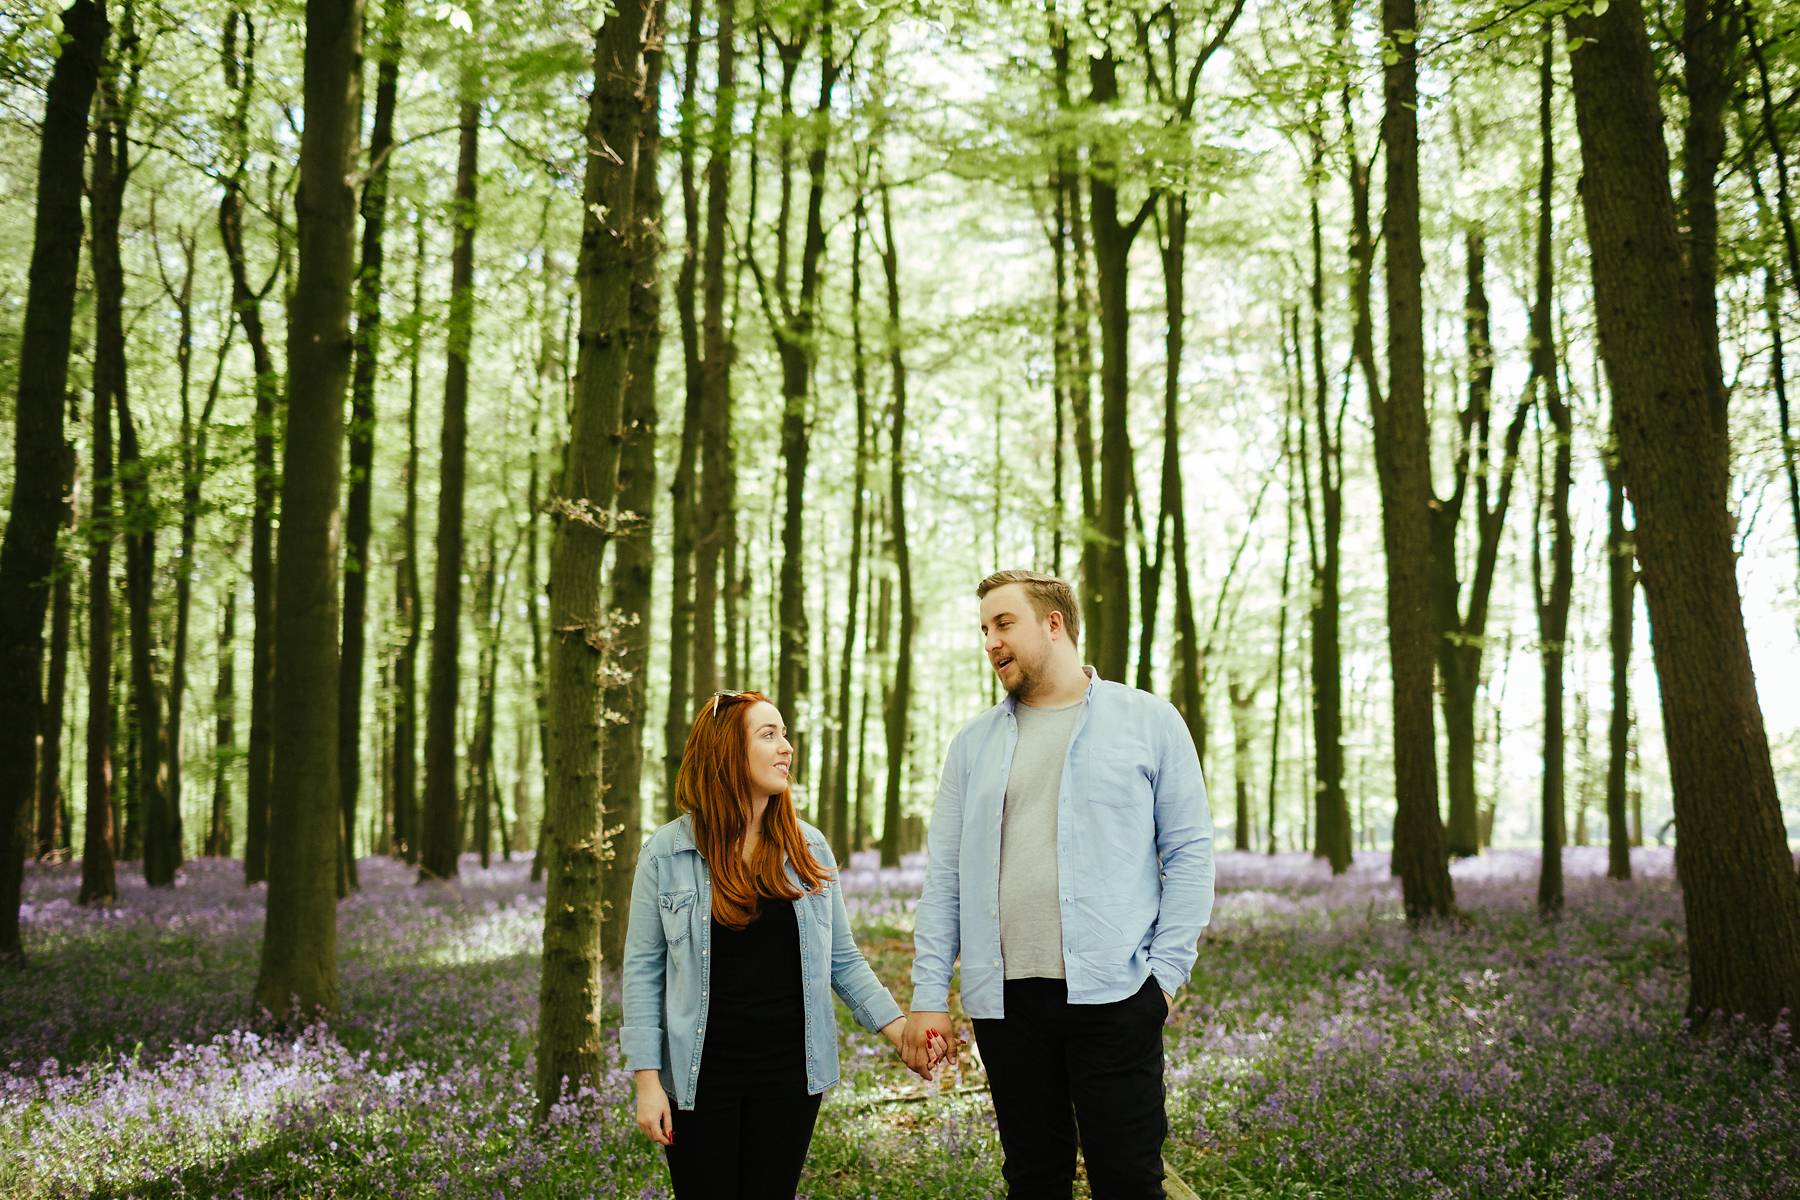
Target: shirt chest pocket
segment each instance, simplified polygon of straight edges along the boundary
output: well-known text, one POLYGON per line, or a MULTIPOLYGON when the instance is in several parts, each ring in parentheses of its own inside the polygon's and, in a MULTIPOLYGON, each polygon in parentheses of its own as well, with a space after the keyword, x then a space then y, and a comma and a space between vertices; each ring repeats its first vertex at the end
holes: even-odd
POLYGON ((660 893, 658 897, 658 909, 666 942, 672 945, 685 941, 691 934, 692 917, 695 908, 696 890, 689 889, 660 893))
POLYGON ((1110 808, 1149 809, 1152 803, 1151 766, 1152 760, 1146 749, 1129 746, 1095 748, 1087 753, 1084 776, 1079 780, 1079 796, 1087 801, 1110 808))

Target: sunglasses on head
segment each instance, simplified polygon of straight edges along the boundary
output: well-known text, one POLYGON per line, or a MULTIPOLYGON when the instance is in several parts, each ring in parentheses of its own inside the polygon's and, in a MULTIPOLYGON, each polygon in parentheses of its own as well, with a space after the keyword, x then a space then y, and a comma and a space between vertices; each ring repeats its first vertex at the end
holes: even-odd
POLYGON ((718 713, 720 699, 737 699, 743 697, 749 693, 743 691, 721 690, 713 693, 712 698, 711 715, 716 717, 718 713))

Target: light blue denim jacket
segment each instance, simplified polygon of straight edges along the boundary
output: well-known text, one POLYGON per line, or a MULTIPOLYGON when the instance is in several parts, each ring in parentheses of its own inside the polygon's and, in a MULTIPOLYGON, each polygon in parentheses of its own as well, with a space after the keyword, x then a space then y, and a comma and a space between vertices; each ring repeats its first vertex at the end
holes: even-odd
MULTIPOLYGON (((619 1037, 626 1070, 659 1069, 663 1086, 681 1110, 694 1107, 709 1008, 711 884, 709 868, 696 849, 689 814, 659 828, 645 843, 638 857, 622 963, 623 1019, 619 1037)), ((904 1014, 865 961, 852 935, 838 877, 833 869, 823 889, 795 900, 802 969, 806 1065, 809 1094, 817 1094, 840 1080, 837 1031, 831 995, 835 991, 863 1027, 874 1033, 904 1014)), ((815 860, 829 869, 837 866, 825 837, 803 821, 800 825, 815 860)), ((789 865, 789 882, 802 886, 789 865)))
MULTIPOLYGON (((1196 940, 1209 921, 1214 897, 1213 829, 1201 769, 1190 734, 1175 707, 1150 693, 1099 678, 1087 667, 1090 681, 1064 763, 1058 800, 1056 861, 1068 1001, 1105 1004, 1132 996, 1152 973, 1171 995, 1186 982, 1197 956, 1196 940)), ((1018 733, 1014 700, 1010 697, 965 725, 950 744, 929 832, 927 878, 916 912, 913 1010, 947 1011, 952 970, 960 953, 962 1006, 971 1018, 1002 1018, 1004 974, 999 929, 999 858, 1003 805, 1018 733)))

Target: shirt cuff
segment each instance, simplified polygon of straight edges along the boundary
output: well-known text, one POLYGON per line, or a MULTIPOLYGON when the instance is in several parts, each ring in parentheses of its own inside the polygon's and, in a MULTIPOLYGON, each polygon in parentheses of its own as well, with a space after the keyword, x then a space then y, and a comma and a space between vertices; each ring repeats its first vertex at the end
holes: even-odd
POLYGON ((663 1031, 657 1027, 641 1027, 622 1026, 619 1031, 619 1041, 625 1069, 631 1071, 663 1068, 663 1031))

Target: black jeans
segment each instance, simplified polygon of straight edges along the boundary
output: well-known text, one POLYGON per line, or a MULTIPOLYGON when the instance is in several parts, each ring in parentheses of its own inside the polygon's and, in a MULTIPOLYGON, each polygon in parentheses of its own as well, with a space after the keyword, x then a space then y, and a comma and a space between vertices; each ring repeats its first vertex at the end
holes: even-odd
POLYGON ((674 1193, 678 1200, 793 1200, 823 1096, 801 1094, 792 1097, 748 1096, 731 1103, 694 1110, 672 1108, 673 1143, 665 1150, 674 1193))
POLYGON ((1153 975, 1138 993, 1122 1001, 1098 1005, 1069 1004, 1064 981, 1051 979, 1007 980, 1004 986, 1005 1017, 971 1022, 991 1087, 1004 1156, 1003 1172, 1010 1200, 1070 1200, 1076 1168, 1077 1129, 1094 1200, 1134 1200, 1164 1197, 1161 1147, 1167 1133, 1163 1079, 1163 1026, 1168 1006, 1153 975))

